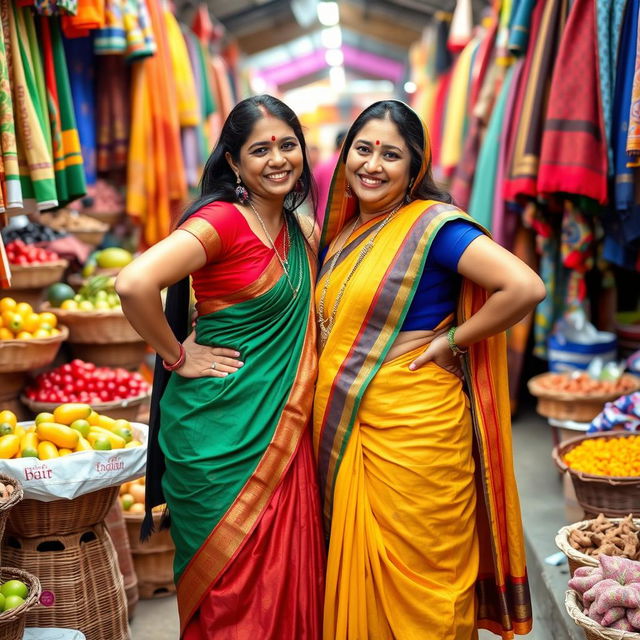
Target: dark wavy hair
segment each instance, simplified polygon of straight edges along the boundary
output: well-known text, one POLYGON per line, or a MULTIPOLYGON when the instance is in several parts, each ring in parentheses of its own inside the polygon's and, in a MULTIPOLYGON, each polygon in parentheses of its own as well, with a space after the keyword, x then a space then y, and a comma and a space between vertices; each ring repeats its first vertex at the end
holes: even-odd
POLYGON ((346 163, 347 156, 354 139, 361 129, 372 119, 384 119, 388 116, 396 126, 406 143, 411 155, 410 168, 410 195, 411 199, 434 200, 447 203, 452 203, 453 199, 450 194, 437 186, 433 178, 430 157, 424 176, 418 184, 412 184, 418 175, 423 162, 424 150, 424 132, 422 124, 416 113, 402 102, 390 100, 375 102, 365 109, 355 120, 346 137, 341 158, 342 163, 346 163))
POLYGON ((285 196, 284 206, 285 212, 292 213, 310 196, 315 209, 315 194, 312 175, 306 152, 306 143, 301 125, 297 116, 293 110, 280 100, 268 94, 263 94, 242 100, 231 111, 224 123, 217 143, 205 165, 200 183, 200 196, 188 206, 175 226, 182 224, 187 218, 204 206, 215 201, 235 202, 236 176, 225 157, 228 152, 236 163, 239 159, 240 150, 247 140, 256 122, 267 114, 279 119, 292 128, 300 144, 303 157, 303 169, 300 179, 301 187, 285 196))

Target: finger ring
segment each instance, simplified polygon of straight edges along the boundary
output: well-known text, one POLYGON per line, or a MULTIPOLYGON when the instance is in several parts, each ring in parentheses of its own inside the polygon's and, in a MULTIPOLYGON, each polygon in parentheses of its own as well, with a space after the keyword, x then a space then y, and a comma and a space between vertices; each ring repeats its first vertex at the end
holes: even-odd
POLYGON ((210 368, 214 370, 216 369, 217 363, 215 361, 211 364, 210 368))

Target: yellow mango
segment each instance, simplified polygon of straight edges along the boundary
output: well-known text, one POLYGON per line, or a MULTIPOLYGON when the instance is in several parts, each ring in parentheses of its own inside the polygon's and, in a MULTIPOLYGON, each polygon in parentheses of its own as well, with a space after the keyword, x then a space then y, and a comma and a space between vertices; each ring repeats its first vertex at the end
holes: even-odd
POLYGON ((47 441, 41 441, 38 445, 38 456, 40 460, 47 460, 57 458, 59 457, 59 453, 58 449, 54 443, 47 441))
POLYGON ((89 423, 89 424, 93 426, 97 426, 99 422, 100 416, 96 411, 92 410, 90 414, 86 419, 89 423))
POLYGON ((116 420, 107 416, 103 415, 99 415, 95 426, 110 430, 115 424, 116 420))
POLYGON ((15 426, 14 431, 14 435, 16 435, 21 438, 25 435, 26 431, 25 427, 19 424, 15 426))
POLYGON ((79 403, 65 403, 55 408, 53 412, 54 418, 54 422, 59 424, 68 425, 78 419, 87 419, 92 411, 91 407, 87 404, 79 403))
POLYGON ((81 436, 80 436, 77 444, 74 450, 77 451, 91 451, 94 449, 93 448, 88 440, 81 436))
POLYGON ((58 451, 60 457, 73 453, 74 451, 68 448, 60 448, 58 451))
POLYGON ((80 436, 79 432, 63 424, 55 423, 41 422, 36 428, 36 433, 41 440, 46 440, 54 443, 59 447, 71 449, 75 448, 78 442, 80 436))
POLYGON ((91 427, 87 440, 91 443, 92 447, 98 438, 107 438, 111 444, 112 449, 124 448, 126 444, 125 440, 121 437, 113 433, 108 429, 100 427, 91 427))
POLYGON ((17 454, 19 450, 20 444, 20 439, 17 435, 13 434, 7 434, 7 435, 0 437, 0 458, 5 459, 11 458, 17 454))
POLYGON ((142 446, 142 443, 139 441, 134 439, 127 443, 126 442, 125 448, 132 448, 140 446, 142 446))
POLYGON ((20 457, 38 457, 38 446, 39 440, 37 434, 31 432, 25 434, 22 438, 20 444, 20 457))

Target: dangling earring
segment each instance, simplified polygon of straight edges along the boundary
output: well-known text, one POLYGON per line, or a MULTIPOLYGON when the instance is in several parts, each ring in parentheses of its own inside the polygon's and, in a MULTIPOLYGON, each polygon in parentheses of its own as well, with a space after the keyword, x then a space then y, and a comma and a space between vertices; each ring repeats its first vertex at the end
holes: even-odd
POLYGON ((414 181, 414 178, 411 178, 410 182, 409 182, 405 197, 405 201, 408 205, 411 201, 411 192, 414 181))
POLYGON ((353 195, 350 185, 349 186, 348 182, 345 188, 345 193, 346 197, 351 198, 353 195))
POLYGON ((241 204, 246 204, 249 200, 249 194, 246 188, 242 183, 239 175, 237 175, 237 185, 235 189, 235 193, 236 197, 241 204))

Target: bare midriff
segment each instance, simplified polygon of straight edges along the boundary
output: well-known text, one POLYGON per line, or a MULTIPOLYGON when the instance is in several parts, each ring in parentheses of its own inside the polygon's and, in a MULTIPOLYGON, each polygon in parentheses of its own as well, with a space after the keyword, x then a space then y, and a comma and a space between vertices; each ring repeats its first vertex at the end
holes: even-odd
POLYGON ((443 332, 440 330, 436 331, 432 330, 414 330, 410 331, 401 331, 398 335, 394 343, 385 358, 384 362, 389 361, 405 354, 423 345, 426 347, 433 339, 436 336, 443 332))

